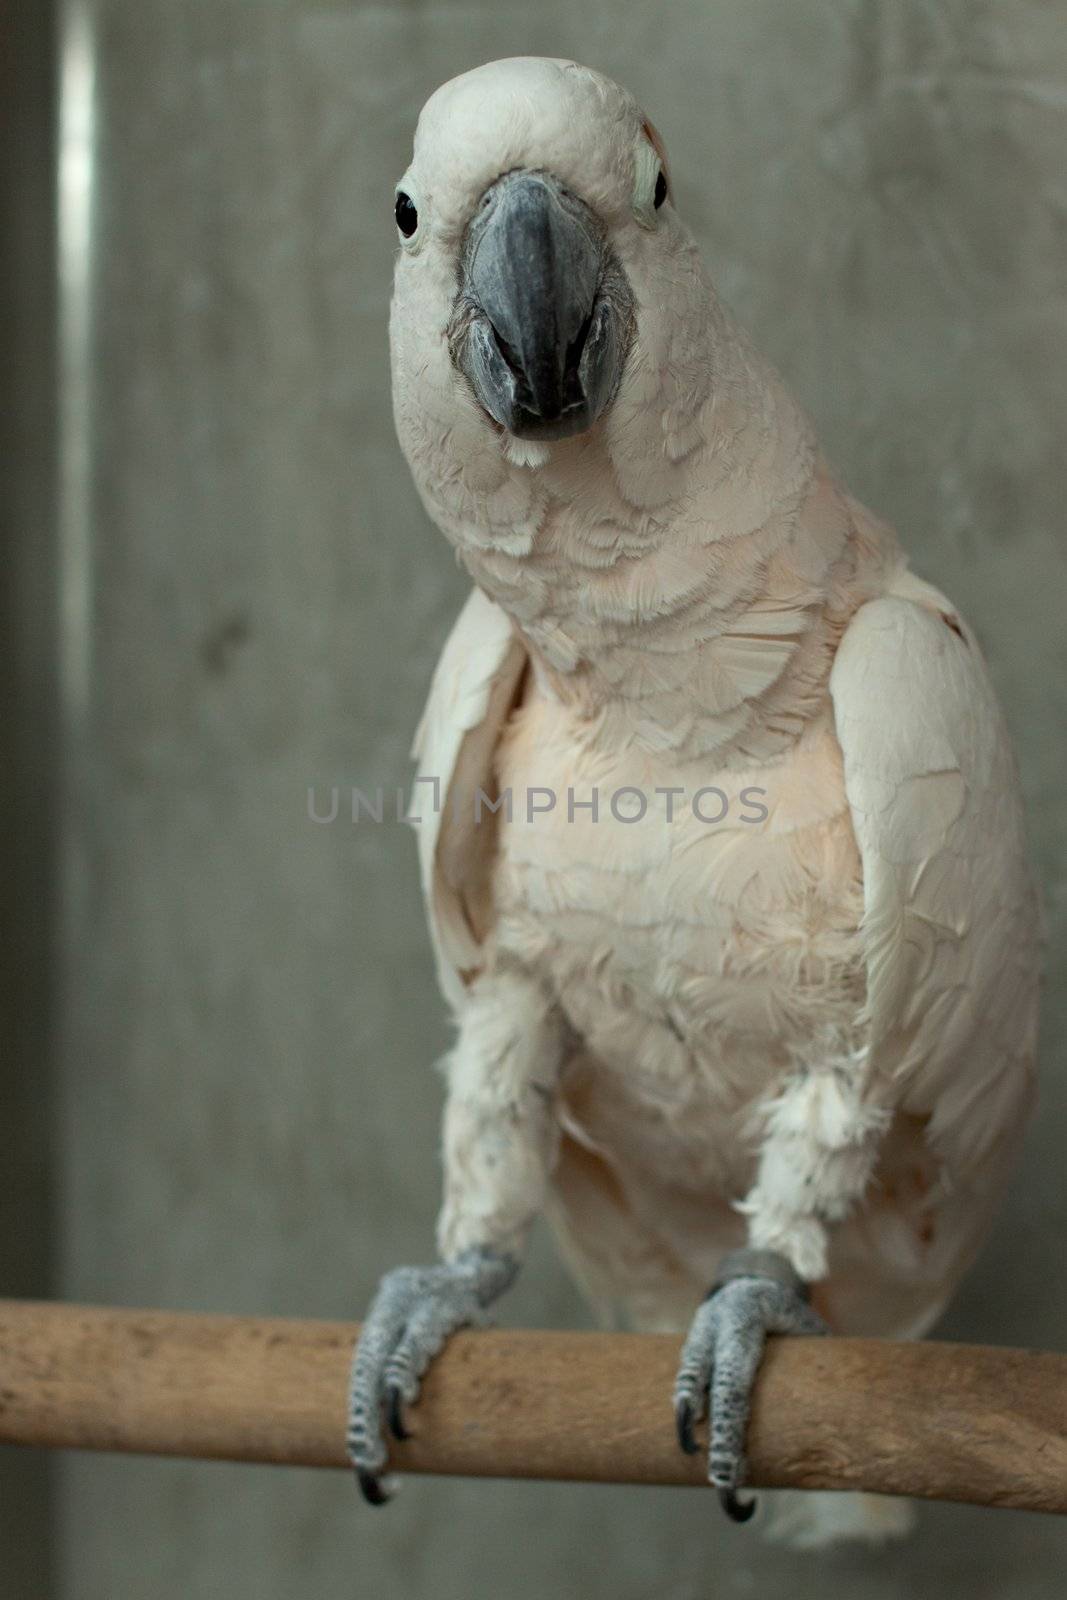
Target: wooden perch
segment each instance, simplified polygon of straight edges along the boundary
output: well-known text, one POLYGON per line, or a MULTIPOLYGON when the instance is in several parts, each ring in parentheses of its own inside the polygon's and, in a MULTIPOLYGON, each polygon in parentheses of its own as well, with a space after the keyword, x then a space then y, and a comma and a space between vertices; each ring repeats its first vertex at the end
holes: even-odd
MULTIPOLYGON (((343 1467, 347 1374, 356 1325, 332 1322, 258 1319, 0 1301, 0 1442, 325 1467, 343 1467)), ((1053 1512, 1067 1512, 1067 1355, 927 1342, 915 1344, 834 1338, 771 1340, 759 1382, 750 1437, 751 1477, 756 1485, 865 1490, 1053 1512)), ((410 1412, 411 1442, 392 1446, 391 1466, 405 1472, 678 1485, 703 1484, 703 1463, 678 1451, 669 1402, 680 1341, 675 1337, 489 1330, 458 1335, 432 1369, 421 1402, 410 1412)))

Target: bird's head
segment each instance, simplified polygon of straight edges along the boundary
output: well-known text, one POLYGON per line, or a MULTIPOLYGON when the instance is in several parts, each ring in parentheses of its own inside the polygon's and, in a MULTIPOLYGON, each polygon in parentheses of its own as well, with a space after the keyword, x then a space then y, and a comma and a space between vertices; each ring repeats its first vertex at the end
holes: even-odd
MULTIPOLYGON (((443 85, 428 101, 419 119, 412 162, 396 187, 396 218, 400 244, 391 328, 395 397, 402 438, 417 404, 438 435, 474 412, 483 431, 530 441, 555 441, 588 430, 613 407, 629 368, 642 365, 642 341, 649 323, 665 323, 680 292, 692 302, 695 255, 674 211, 663 143, 630 94, 593 71, 563 60, 517 58, 484 65, 443 85)), ((669 364, 666 351, 644 351, 643 366, 669 364)))

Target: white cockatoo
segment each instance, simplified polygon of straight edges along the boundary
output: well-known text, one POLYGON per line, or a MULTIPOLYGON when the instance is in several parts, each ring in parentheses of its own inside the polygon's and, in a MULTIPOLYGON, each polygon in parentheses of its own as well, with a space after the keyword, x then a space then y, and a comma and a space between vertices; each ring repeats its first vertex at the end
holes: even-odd
MULTIPOLYGON (((422 876, 441 979, 459 1033, 448 1060, 438 1265, 389 1272, 368 1315, 353 1367, 348 1451, 369 1499, 382 1500, 383 1420, 400 1436, 426 1366, 455 1328, 478 1319, 516 1275, 533 1219, 547 1212, 567 1261, 593 1300, 640 1329, 686 1332, 673 1402, 681 1447, 709 1414, 709 1479, 739 1519, 749 1395, 767 1332, 919 1336, 929 1329, 975 1255, 1002 1192, 1031 1102, 1038 966, 1038 916, 1025 862, 1019 783, 1003 721, 974 635, 948 599, 910 572, 892 531, 853 499, 821 456, 808 420, 718 301, 674 201, 663 142, 628 91, 573 61, 520 57, 483 66, 443 85, 425 105, 395 202, 400 241, 390 326, 395 423, 420 496, 475 584, 443 652, 416 742, 422 876)), ((904 1502, 811 1493, 789 1508, 797 1542, 899 1531, 904 1502)))

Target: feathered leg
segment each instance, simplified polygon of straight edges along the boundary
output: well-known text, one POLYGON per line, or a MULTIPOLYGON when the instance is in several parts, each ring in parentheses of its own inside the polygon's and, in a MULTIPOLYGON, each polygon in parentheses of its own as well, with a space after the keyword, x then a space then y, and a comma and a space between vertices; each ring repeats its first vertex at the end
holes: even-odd
POLYGON ((749 1247, 729 1253, 722 1261, 711 1293, 696 1313, 684 1347, 675 1390, 676 1420, 681 1448, 695 1452, 694 1423, 710 1409, 709 1479, 719 1490, 723 1507, 734 1520, 748 1520, 755 1504, 741 1501, 736 1493, 745 1476, 744 1448, 753 1386, 768 1333, 827 1334, 828 1326, 810 1307, 807 1284, 824 1276, 827 1268, 827 1223, 844 1219, 862 1195, 872 1173, 889 1115, 865 1094, 862 1052, 816 1069, 798 1071, 764 1111, 766 1129, 755 1186, 739 1208, 748 1218, 749 1247))
POLYGON ((561 1054, 559 1022, 537 983, 518 972, 489 974, 472 987, 449 1064, 449 1090, 444 1122, 445 1198, 437 1232, 442 1263, 428 1267, 402 1267, 385 1275, 366 1318, 352 1362, 347 1450, 364 1496, 374 1505, 386 1500, 379 1476, 388 1456, 382 1423, 383 1408, 394 1436, 405 1438, 404 1406, 416 1402, 422 1375, 453 1331, 482 1320, 489 1305, 508 1288, 518 1271, 530 1224, 540 1209, 558 1138, 553 1102, 561 1054))

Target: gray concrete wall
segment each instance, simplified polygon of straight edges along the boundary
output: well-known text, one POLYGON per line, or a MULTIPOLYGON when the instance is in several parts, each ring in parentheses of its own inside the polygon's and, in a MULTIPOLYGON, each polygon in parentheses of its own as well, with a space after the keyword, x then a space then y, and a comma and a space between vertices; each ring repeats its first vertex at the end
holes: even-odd
MULTIPOLYGON (((465 586, 410 487, 388 417, 386 323, 394 240, 390 206, 420 103, 437 82, 485 58, 524 52, 575 55, 636 89, 670 143, 677 189, 723 291, 817 417, 826 447, 861 495, 900 525, 922 571, 947 587, 979 628, 1017 733, 1057 967, 1064 953, 1065 492, 1062 428, 1067 317, 1061 262, 1067 37, 1063 9, 1033 0, 718 0, 374 5, 233 0, 76 0, 92 23, 95 66, 89 324, 72 346, 90 455, 66 480, 67 588, 88 579, 90 633, 68 642, 66 715, 75 764, 67 814, 66 976, 60 1137, 62 1293, 91 1300, 250 1312, 357 1315, 385 1266, 428 1254, 436 1200, 439 1085, 430 1066, 446 1038, 418 902, 412 838, 400 827, 315 827, 304 812, 307 784, 399 782, 430 668, 465 586)), ((64 1461, 59 1542, 63 1600, 372 1595, 381 1600, 549 1595, 687 1600, 716 1595, 1039 1597, 1061 1592, 1067 1528, 1038 1518, 934 1507, 906 1549, 817 1560, 767 1552, 698 1494, 413 1481, 385 1515, 365 1511, 346 1476, 84 1458, 64 1461)), ((954 1336, 1064 1347, 1064 1003, 1055 980, 1046 1006, 1044 1110, 1008 1211, 944 1328, 954 1336)), ((503 1315, 514 1323, 579 1324, 585 1315, 543 1242, 503 1315)))

